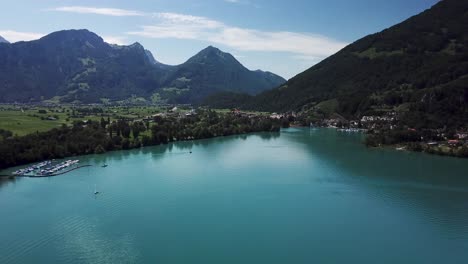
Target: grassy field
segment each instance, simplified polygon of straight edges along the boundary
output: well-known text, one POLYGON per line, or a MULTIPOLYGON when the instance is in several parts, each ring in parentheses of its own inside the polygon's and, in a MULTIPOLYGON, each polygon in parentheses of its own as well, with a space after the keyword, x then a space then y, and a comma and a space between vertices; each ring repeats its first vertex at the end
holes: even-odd
MULTIPOLYGON (((61 105, 48 107, 42 106, 19 105, 15 106, 11 105, 0 105, 0 128, 11 131, 15 135, 21 136, 32 133, 45 131, 65 125, 72 125, 74 121, 93 120, 99 121, 102 117, 107 120, 108 117, 112 121, 122 118, 137 120, 168 110, 155 106, 134 106, 130 107, 118 106, 73 106, 61 105)), ((232 111, 229 109, 215 109, 220 113, 226 113, 232 111)), ((262 114, 266 115, 269 113, 263 112, 249 112, 247 113, 262 114)), ((183 113, 190 109, 179 108, 179 111, 183 113)))
POLYGON ((19 135, 23 135, 31 133, 38 131, 46 131, 56 127, 58 127, 65 123, 66 125, 65 117, 63 116, 57 120, 41 120, 40 116, 47 118, 47 116, 43 114, 36 114, 40 117, 33 117, 30 113, 26 112, 10 110, 0 111, 0 128, 11 131, 15 134, 19 135))
POLYGON ((74 107, 68 106, 46 107, 16 106, 6 105, 0 105, 0 128, 13 132, 13 134, 21 136, 26 134, 45 131, 62 126, 63 124, 70 125, 75 121, 86 120, 99 120, 104 117, 107 121, 108 116, 112 121, 121 118, 137 119, 152 115, 161 112, 163 109, 151 106, 137 107, 74 107), (102 110, 102 112, 93 112, 92 108, 102 110), (88 113, 79 110, 92 111, 88 113), (48 118, 54 119, 56 120, 48 120, 48 118))

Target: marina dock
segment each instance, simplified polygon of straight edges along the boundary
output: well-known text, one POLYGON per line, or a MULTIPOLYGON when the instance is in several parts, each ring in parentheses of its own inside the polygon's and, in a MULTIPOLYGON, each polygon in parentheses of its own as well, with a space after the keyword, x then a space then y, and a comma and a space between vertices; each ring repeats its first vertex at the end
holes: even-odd
POLYGON ((50 177, 66 174, 67 173, 84 167, 88 167, 92 165, 78 165, 79 160, 69 160, 58 163, 51 161, 45 161, 35 165, 30 166, 26 168, 18 170, 13 172, 11 176, 16 177, 27 177, 31 178, 50 177))
POLYGON ((14 175, 17 177, 24 177, 35 178, 39 178, 52 177, 62 175, 75 170, 86 167, 90 167, 93 165, 80 165, 80 166, 66 170, 67 171, 62 171, 54 174, 50 174, 42 175, 44 174, 30 175, 14 175))

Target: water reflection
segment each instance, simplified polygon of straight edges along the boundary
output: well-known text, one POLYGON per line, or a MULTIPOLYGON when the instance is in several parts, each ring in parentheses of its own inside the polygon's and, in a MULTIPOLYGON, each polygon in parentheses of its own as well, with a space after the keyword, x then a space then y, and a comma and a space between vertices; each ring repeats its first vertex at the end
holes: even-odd
POLYGON ((266 132, 265 133, 261 133, 257 134, 261 139, 268 142, 269 141, 273 139, 276 139, 280 137, 281 135, 280 133, 274 132, 269 132, 271 133, 266 132))
POLYGON ((9 185, 10 184, 14 184, 18 179, 13 177, 1 176, 0 179, 0 189, 5 186, 9 185))
POLYGON ((467 181, 463 176, 467 161, 426 155, 364 148, 361 135, 340 134, 333 130, 311 130, 294 128, 284 130, 279 134, 262 133, 164 145, 134 150, 79 157, 83 162, 95 165, 60 177, 45 179, 23 179, 14 186, 6 184, 0 191, 1 225, 14 227, 3 229, 0 241, 0 263, 79 263, 83 262, 174 263, 198 263, 208 257, 207 263, 225 263, 227 258, 233 263, 327 263, 431 263, 463 263, 468 239, 467 181), (95 183, 103 195, 93 196, 95 183), (102 163, 110 164, 107 168, 100 168, 102 163))
POLYGON ((318 177, 317 182, 340 183, 346 185, 357 186, 361 195, 366 194, 369 198, 381 200, 383 206, 393 206, 409 212, 419 214, 423 222, 430 221, 454 237, 459 236, 467 237, 468 233, 468 178, 466 172, 468 165, 468 160, 464 159, 437 156, 420 153, 412 153, 395 151, 390 149, 368 149, 362 143, 362 135, 356 134, 346 134, 326 129, 311 131, 303 129, 301 133, 296 130, 292 132, 287 131, 282 135, 287 135, 290 140, 301 143, 300 146, 328 168, 338 169, 337 174, 341 177, 318 177))
MULTIPOLYGON (((162 159, 168 155, 192 155, 192 151, 205 152, 206 157, 225 157, 225 166, 232 167, 245 166, 269 158, 272 163, 272 158, 269 153, 281 152, 289 157, 304 158, 300 152, 304 152, 310 161, 320 164, 322 174, 315 175, 313 179, 317 184, 329 184, 358 187, 359 194, 381 201, 383 206, 394 206, 420 214, 425 219, 438 223, 441 228, 449 227, 458 232, 468 235, 468 179, 466 172, 468 160, 415 153, 402 152, 386 149, 368 149, 362 143, 363 135, 343 133, 328 129, 318 129, 290 128, 278 133, 260 133, 249 135, 240 135, 203 140, 176 142, 168 144, 125 151, 115 151, 100 155, 92 155, 79 157, 83 162, 97 166, 128 161, 134 157, 143 157, 149 155, 154 160, 162 159), (244 150, 239 141, 250 139, 259 138, 269 150, 260 151, 262 156, 259 161, 257 153, 238 153, 244 150)), ((334 189, 336 195, 349 195, 350 188, 334 189)), ((16 180, 0 179, 0 189, 16 180)))

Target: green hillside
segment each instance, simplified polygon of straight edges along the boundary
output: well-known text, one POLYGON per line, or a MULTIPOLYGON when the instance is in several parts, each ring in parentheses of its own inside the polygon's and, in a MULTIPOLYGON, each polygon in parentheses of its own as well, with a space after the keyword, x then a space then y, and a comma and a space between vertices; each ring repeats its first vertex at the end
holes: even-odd
POLYGON ((462 126, 468 124, 468 1, 445 0, 438 3, 430 9, 384 31, 365 37, 346 47, 339 52, 293 78, 280 87, 263 93, 255 97, 222 94, 210 97, 206 104, 221 106, 237 106, 241 108, 282 112, 294 110, 298 111, 317 112, 322 104, 331 100, 338 103, 334 106, 336 112, 345 117, 353 118, 365 115, 376 115, 390 111, 398 111, 402 121, 412 125, 429 127, 454 126, 462 126))

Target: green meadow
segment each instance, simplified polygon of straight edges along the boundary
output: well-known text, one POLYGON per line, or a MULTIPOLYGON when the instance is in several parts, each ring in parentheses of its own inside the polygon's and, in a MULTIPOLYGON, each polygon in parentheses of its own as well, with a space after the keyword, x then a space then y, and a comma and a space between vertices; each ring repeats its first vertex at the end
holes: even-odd
POLYGON ((26 134, 45 131, 65 125, 72 125, 74 121, 91 120, 101 120, 101 118, 108 118, 112 121, 122 118, 133 119, 135 120, 158 113, 162 111, 161 107, 151 106, 136 106, 132 107, 114 106, 107 107, 101 106, 94 107, 90 106, 79 106, 81 107, 67 106, 44 107, 36 106, 22 106, 0 105, 0 128, 11 131, 15 135, 21 136, 26 134))

